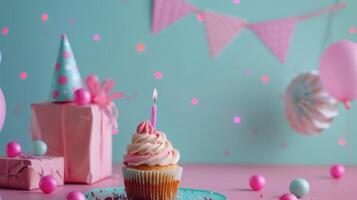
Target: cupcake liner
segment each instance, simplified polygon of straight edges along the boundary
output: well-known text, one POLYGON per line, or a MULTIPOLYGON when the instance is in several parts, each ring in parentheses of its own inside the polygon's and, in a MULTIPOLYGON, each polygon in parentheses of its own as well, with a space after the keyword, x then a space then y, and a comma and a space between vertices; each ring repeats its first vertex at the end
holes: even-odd
POLYGON ((183 168, 178 166, 174 168, 170 169, 150 170, 141 170, 129 168, 123 166, 122 169, 125 187, 126 192, 129 199, 134 200, 175 200, 179 186, 180 179, 182 174, 183 168))

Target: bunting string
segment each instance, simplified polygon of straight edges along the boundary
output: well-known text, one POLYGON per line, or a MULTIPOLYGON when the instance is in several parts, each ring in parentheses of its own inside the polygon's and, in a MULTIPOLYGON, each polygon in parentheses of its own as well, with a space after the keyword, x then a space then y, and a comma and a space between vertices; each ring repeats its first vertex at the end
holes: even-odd
POLYGON ((201 10, 184 0, 153 0, 152 33, 157 34, 184 17, 190 13, 200 14, 204 16, 205 26, 210 54, 213 58, 220 54, 225 47, 229 45, 242 29, 247 28, 254 32, 257 37, 271 52, 281 63, 285 63, 285 62, 296 25, 298 23, 315 17, 342 9, 346 7, 346 3, 337 3, 318 11, 299 16, 288 17, 280 19, 266 21, 255 23, 249 23, 238 17, 227 16, 216 12, 201 10))

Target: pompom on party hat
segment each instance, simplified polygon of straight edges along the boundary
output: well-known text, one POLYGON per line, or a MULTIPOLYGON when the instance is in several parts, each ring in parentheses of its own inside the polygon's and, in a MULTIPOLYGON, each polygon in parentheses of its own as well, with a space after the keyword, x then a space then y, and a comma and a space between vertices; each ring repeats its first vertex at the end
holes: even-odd
POLYGON ((80 75, 73 53, 69 42, 66 34, 62 34, 61 39, 58 57, 57 56, 57 61, 55 65, 55 69, 51 85, 51 89, 49 101, 54 102, 69 102, 73 101, 74 92, 78 89, 82 87, 82 81, 80 75))

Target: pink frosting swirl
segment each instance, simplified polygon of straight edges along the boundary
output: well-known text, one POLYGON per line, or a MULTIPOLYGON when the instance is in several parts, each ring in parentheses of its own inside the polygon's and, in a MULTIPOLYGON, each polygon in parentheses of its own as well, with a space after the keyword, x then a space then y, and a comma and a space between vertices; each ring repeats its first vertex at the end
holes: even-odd
MULTIPOLYGON (((133 135, 132 139, 132 143, 127 146, 127 153, 124 157, 124 164, 130 166, 148 165, 149 166, 163 166, 173 164, 177 164, 180 157, 179 151, 173 148, 172 144, 167 140, 166 136, 163 132, 157 131, 152 133, 148 132, 145 133, 141 131, 137 131, 137 133, 133 135)), ((140 123, 137 130, 139 130, 139 128, 144 123, 140 123)), ((143 129, 140 128, 140 130, 145 130, 143 129)))
POLYGON ((137 133, 143 134, 144 133, 153 133, 154 130, 150 122, 148 121, 144 121, 140 123, 137 128, 137 133))

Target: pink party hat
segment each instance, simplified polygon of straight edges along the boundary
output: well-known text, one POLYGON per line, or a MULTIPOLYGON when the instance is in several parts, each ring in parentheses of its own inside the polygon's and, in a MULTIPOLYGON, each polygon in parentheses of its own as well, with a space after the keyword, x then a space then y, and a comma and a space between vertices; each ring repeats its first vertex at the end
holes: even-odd
POLYGON ((79 88, 82 88, 82 81, 80 75, 73 53, 69 42, 66 34, 62 34, 61 39, 59 53, 58 55, 52 82, 52 87, 49 100, 53 102, 65 102, 72 101, 74 92, 79 88))

